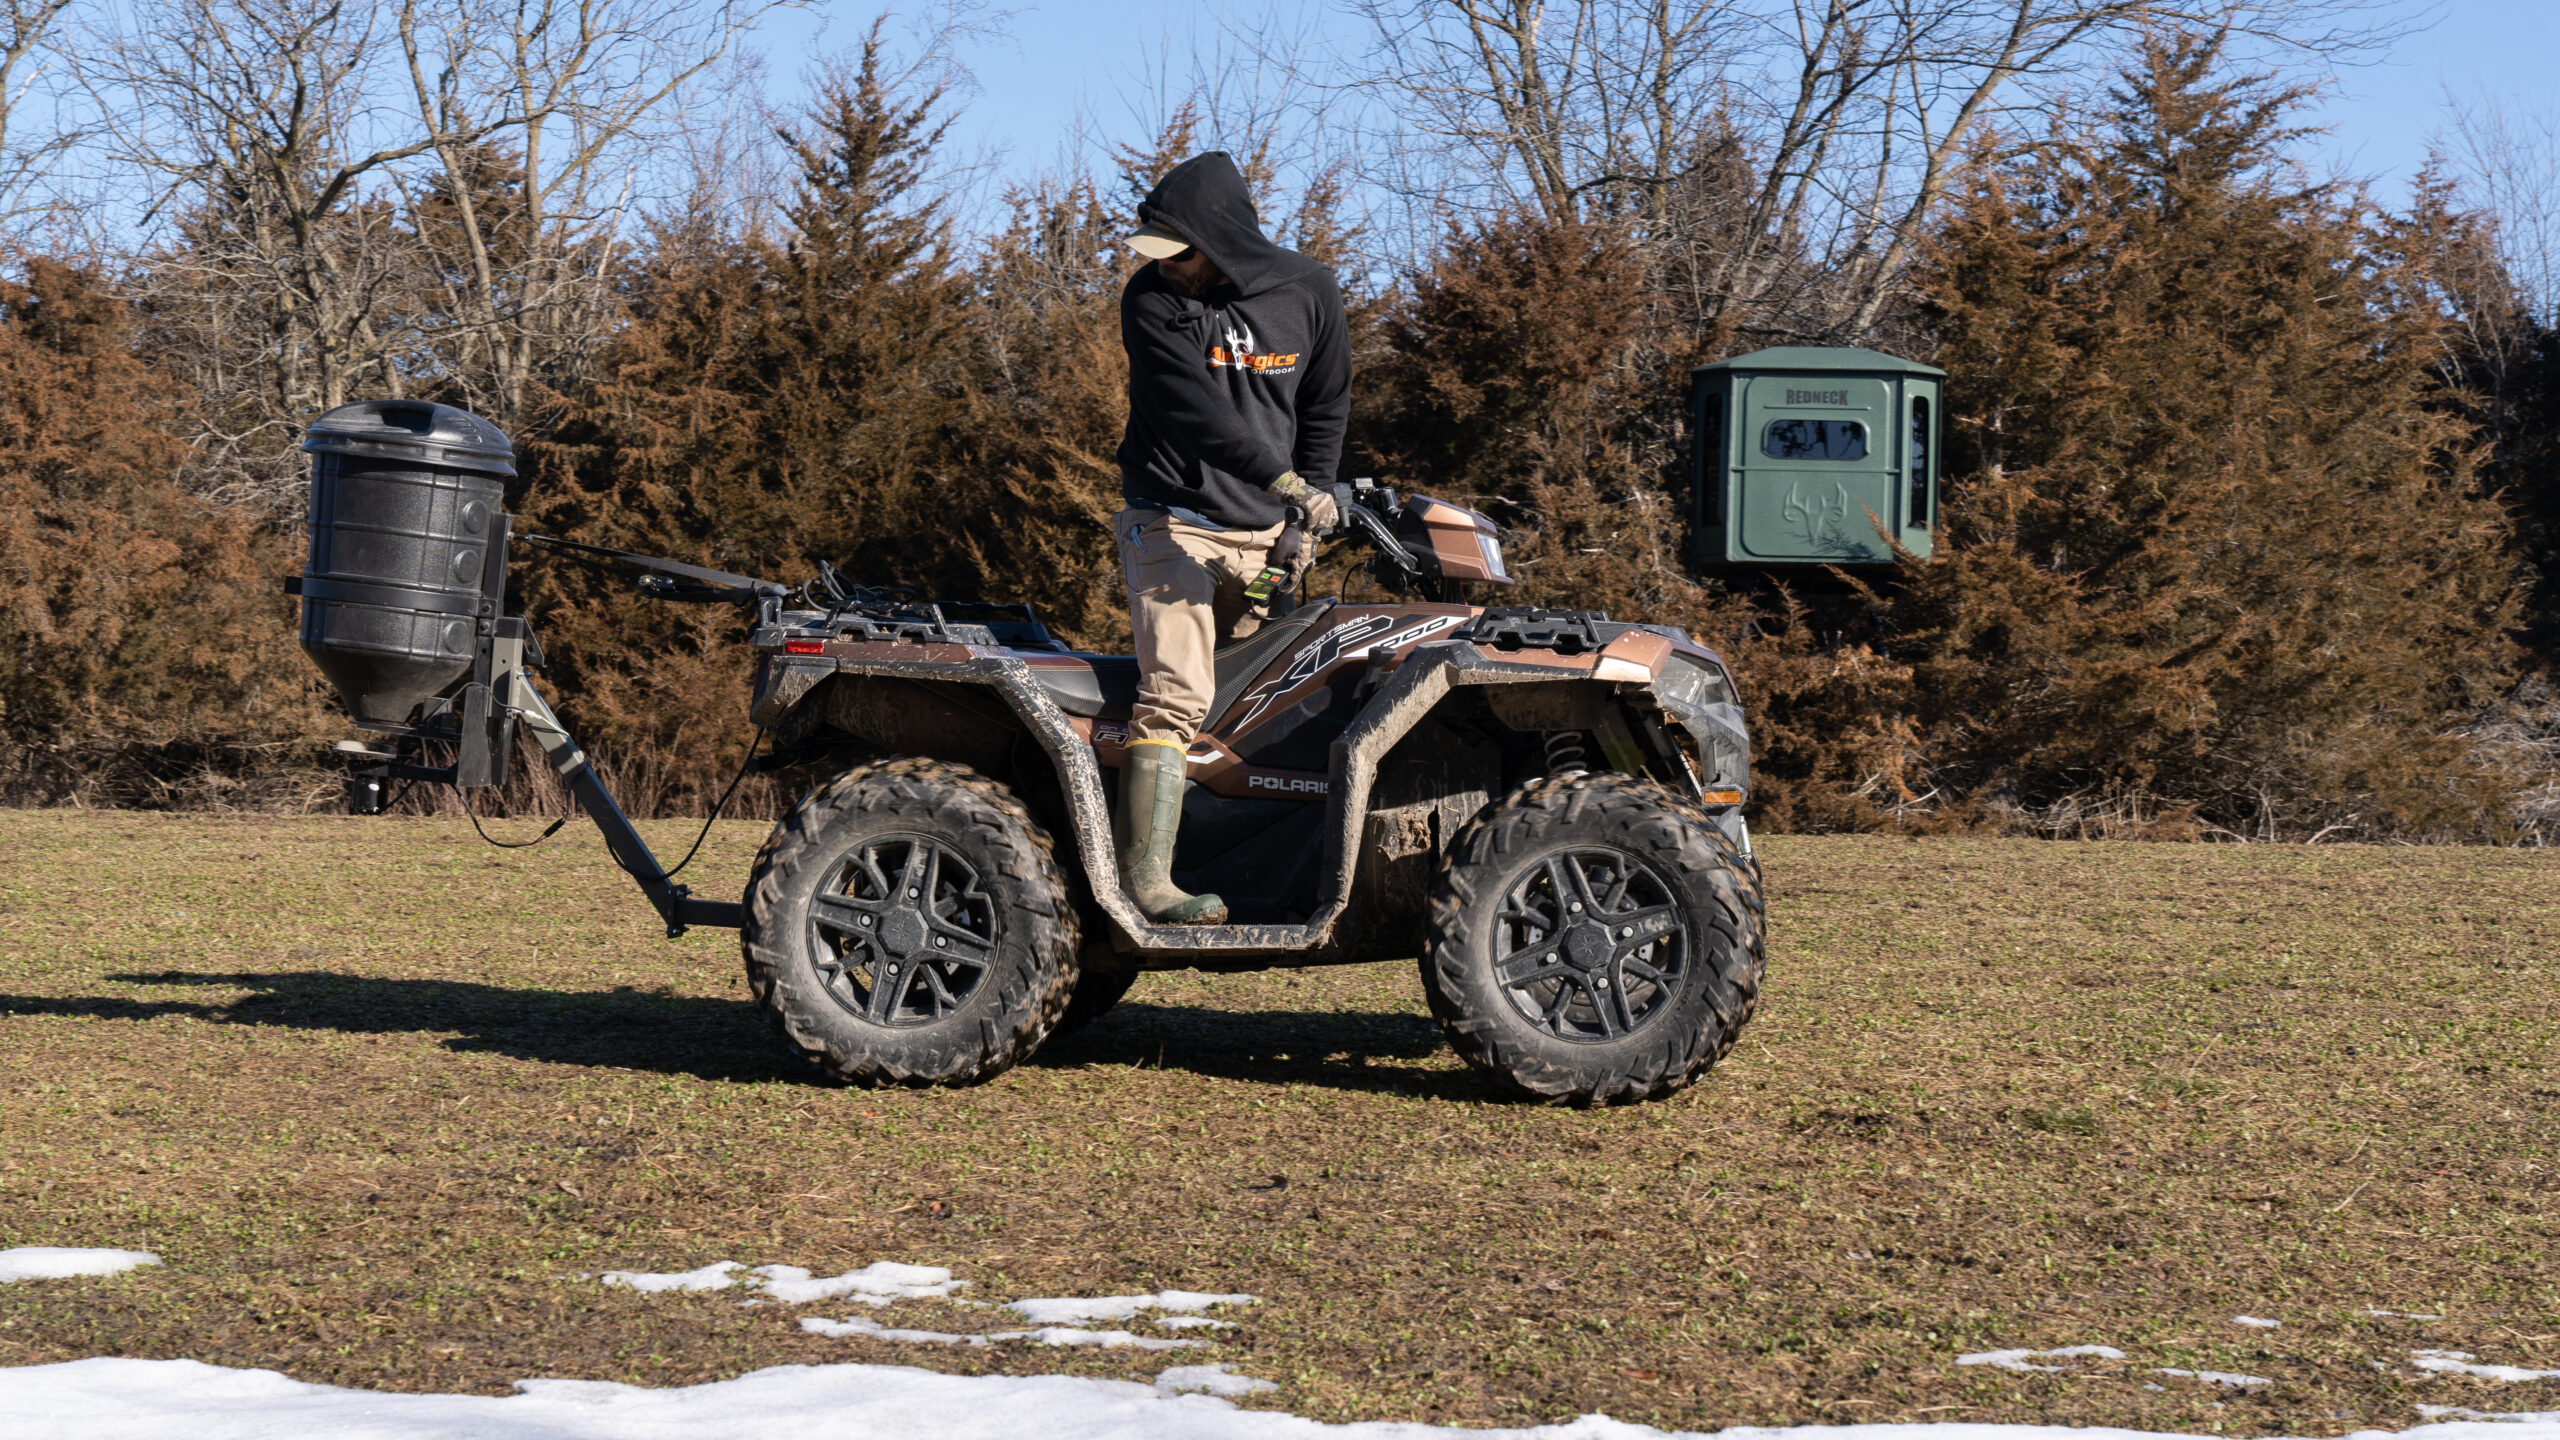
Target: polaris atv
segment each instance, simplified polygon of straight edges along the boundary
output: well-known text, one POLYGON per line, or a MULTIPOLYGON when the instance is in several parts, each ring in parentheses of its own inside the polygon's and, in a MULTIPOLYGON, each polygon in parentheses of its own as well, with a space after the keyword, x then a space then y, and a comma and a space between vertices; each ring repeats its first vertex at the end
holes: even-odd
POLYGON ((369 401, 324 415, 305 444, 316 455, 303 639, 365 728, 392 737, 391 751, 348 743, 359 810, 397 778, 474 786, 503 783, 514 726, 524 725, 677 934, 690 925, 738 925, 754 997, 787 1043, 834 1076, 860 1083, 955 1084, 989 1078, 1109 1009, 1145 969, 1242 970, 1418 957, 1428 1002, 1459 1054, 1501 1083, 1532 1096, 1584 1104, 1647 1099, 1685 1086, 1727 1052, 1752 1012, 1763 969, 1763 907, 1741 806, 1748 792, 1748 739, 1733 682, 1718 657, 1677 630, 1580 612, 1478 607, 1466 586, 1509 584, 1493 523, 1462 506, 1361 484, 1343 522, 1397 602, 1277 604, 1259 630, 1218 652, 1212 716, 1189 749, 1175 882, 1227 898, 1230 924, 1151 925, 1121 889, 1111 819, 1139 672, 1133 657, 1080 653, 1054 638, 1027 606, 944 602, 821 579, 799 587, 532 536, 514 537, 622 570, 658 598, 752 605, 760 663, 749 715, 775 742, 762 764, 824 774, 763 843, 741 904, 707 901, 672 883, 528 679, 541 656, 524 621, 500 614, 508 525, 495 500, 512 452, 493 426, 444 407, 369 401), (451 766, 421 763, 430 740, 456 748, 451 766))

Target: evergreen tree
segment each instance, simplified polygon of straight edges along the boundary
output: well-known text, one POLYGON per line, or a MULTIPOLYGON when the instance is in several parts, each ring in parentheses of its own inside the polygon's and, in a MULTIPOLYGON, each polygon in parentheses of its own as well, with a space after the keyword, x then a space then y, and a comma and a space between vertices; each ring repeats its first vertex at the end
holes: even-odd
MULTIPOLYGON (((795 582, 832 560, 865 584, 919 583, 941 589, 968 577, 967 544, 940 488, 966 381, 966 291, 929 186, 939 92, 908 99, 890 89, 876 27, 857 69, 826 79, 803 123, 781 132, 798 170, 784 239, 669 229, 630 281, 631 317, 551 441, 529 448, 526 523, 565 536, 795 582)), ((751 667, 738 614, 646 603, 615 582, 552 560, 532 571, 526 599, 553 653, 569 719, 641 789, 663 790, 685 806, 706 803, 748 739, 741 715, 751 667)))
POLYGON ((966 547, 972 595, 1033 603, 1057 631, 1084 645, 1125 649, 1129 632, 1117 551, 1108 524, 1122 504, 1117 453, 1127 409, 1127 370, 1119 332, 1119 299, 1132 257, 1118 245, 1131 221, 1125 207, 1106 206, 1091 181, 1039 183, 1008 195, 1010 220, 978 256, 972 315, 973 381, 944 480, 952 494, 951 525, 966 547))
POLYGON ((2136 810, 2181 801, 2220 827, 2270 836, 2322 829, 2471 830, 2494 809, 2491 784, 2447 733, 2456 715, 2506 683, 2503 633, 2515 614, 2505 518, 2476 482, 2470 428, 2430 404, 2445 313, 2404 299, 2417 278, 2359 203, 2294 176, 2283 120, 2302 92, 2224 73, 2217 39, 2157 38, 2123 80, 2101 137, 1980 165, 1936 241, 1921 284, 1949 383, 1952 448, 1945 546, 1889 607, 1895 653, 1914 667, 1919 723, 1938 782, 1999 809, 2096 801, 2136 810))
POLYGON ((23 282, 0 286, 0 655, 0 794, 12 803, 252 805, 306 799, 315 778, 302 747, 321 726, 318 677, 296 653, 293 604, 275 584, 294 564, 277 538, 174 487, 183 458, 177 386, 147 370, 130 346, 127 306, 91 273, 39 258, 28 263, 23 282))

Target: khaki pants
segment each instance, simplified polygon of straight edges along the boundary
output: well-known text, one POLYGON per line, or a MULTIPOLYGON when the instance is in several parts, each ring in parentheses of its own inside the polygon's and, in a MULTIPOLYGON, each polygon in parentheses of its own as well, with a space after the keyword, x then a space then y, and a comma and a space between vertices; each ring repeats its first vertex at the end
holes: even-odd
POLYGON ((1214 652, 1218 646, 1253 633, 1261 623, 1244 591, 1261 569, 1282 528, 1211 530, 1179 521, 1162 511, 1122 510, 1113 521, 1128 591, 1141 682, 1128 733, 1132 742, 1151 738, 1187 745, 1206 722, 1216 686, 1214 652))

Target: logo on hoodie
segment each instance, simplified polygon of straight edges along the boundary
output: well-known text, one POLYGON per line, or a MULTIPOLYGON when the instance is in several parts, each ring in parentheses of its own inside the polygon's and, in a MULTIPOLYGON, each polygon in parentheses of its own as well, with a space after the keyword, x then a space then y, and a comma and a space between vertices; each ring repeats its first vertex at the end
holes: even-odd
POLYGON ((1233 369, 1251 373, 1286 374, 1294 370, 1300 357, 1298 353, 1274 354, 1259 352, 1248 325, 1240 320, 1222 325, 1225 343, 1211 346, 1207 363, 1211 369, 1233 369))

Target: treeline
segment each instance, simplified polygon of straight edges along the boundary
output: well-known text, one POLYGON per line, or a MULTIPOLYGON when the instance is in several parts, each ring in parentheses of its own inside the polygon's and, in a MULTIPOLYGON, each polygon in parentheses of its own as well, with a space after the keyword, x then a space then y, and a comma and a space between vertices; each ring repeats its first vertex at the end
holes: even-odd
MULTIPOLYGON (((1268 152, 1244 154, 1276 234, 1352 277, 1359 378, 1348 472, 1481 506, 1505 525, 1523 600, 1683 624, 1733 659, 1754 709, 1762 827, 1968 829, 2107 835, 2547 840, 2560 822, 2560 706, 2538 676, 2560 628, 2557 341, 2498 263, 2493 225, 2432 174, 2399 212, 2301 173, 2296 89, 2230 68, 2215 35, 2159 31, 2118 50, 2114 86, 2031 134, 1979 130, 1902 229, 1844 257, 1770 203, 1772 157, 1741 129, 1695 129, 1666 186, 1540 190, 1521 203, 1453 208, 1400 259, 1356 210, 1357 176, 1337 167, 1282 193, 1268 152), (1942 543, 1888 574, 1790 582, 1700 574, 1687 563, 1684 390, 1689 367, 1769 343, 1868 342, 1949 370, 1942 543)), ((482 349, 469 364, 359 366, 325 395, 275 379, 279 338, 215 319, 252 314, 207 257, 242 254, 239 205, 208 204, 166 252, 121 267, 22 254, 0 326, 0 638, 16 662, 0 687, 0 779, 11 802, 298 807, 335 794, 313 758, 340 723, 292 644, 291 434, 276 421, 376 387, 482 409, 518 434, 520 526, 794 580, 831 561, 858 581, 1036 603, 1061 633, 1100 649, 1127 638, 1111 542, 1124 379, 1116 315, 1133 200, 1215 128, 1195 106, 1100 169, 1010 191, 999 225, 965 231, 940 180, 949 96, 892 70, 879 36, 759 149, 782 173, 771 213, 705 198, 653 211, 630 244, 581 252, 543 302, 604 318, 582 329, 532 305, 434 342, 482 349)), ((749 744, 739 616, 651 603, 585 570, 520 560, 517 603, 541 627, 563 713, 646 805, 699 815, 749 744)), ((428 274, 528 202, 522 153, 503 137, 466 138, 432 184, 362 220, 384 276, 428 274)), ((1362 584, 1339 563, 1318 586, 1362 584)))

